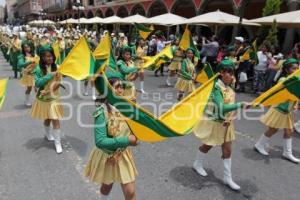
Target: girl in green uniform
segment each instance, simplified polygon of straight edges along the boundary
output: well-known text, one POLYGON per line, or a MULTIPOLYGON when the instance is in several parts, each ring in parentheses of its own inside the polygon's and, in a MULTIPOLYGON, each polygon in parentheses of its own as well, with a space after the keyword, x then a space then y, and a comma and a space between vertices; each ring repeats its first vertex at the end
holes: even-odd
MULTIPOLYGON (((267 126, 268 130, 262 135, 258 141, 254 146, 255 150, 256 150, 261 154, 267 156, 269 154, 266 148, 269 145, 270 139, 279 129, 284 129, 283 142, 283 157, 295 163, 299 163, 300 161, 299 159, 293 156, 292 151, 292 136, 294 125, 294 116, 293 112, 297 107, 297 102, 288 101, 275 106, 271 107, 267 113, 261 118, 261 122, 267 126)), ((285 80, 287 76, 299 69, 299 61, 293 58, 288 58, 283 64, 281 78, 278 79, 280 82, 285 80)))
MULTIPOLYGON (((124 118, 118 110, 112 105, 108 103, 106 97, 103 98, 97 98, 96 102, 97 106, 97 110, 94 114, 95 121, 94 132, 96 146, 90 154, 90 158, 85 169, 85 176, 89 177, 91 181, 101 184, 100 190, 101 200, 107 200, 114 183, 120 183, 124 194, 125 200, 136 200, 135 189, 135 179, 137 175, 137 172, 130 146, 137 146, 137 139, 131 132, 124 118)), ((121 81, 122 77, 121 73, 111 73, 106 75, 110 83, 118 95, 123 95, 124 91, 124 85, 121 81)))
POLYGON ((224 175, 223 179, 224 183, 234 190, 240 190, 240 186, 235 183, 232 179, 231 168, 231 153, 232 143, 235 139, 235 131, 233 121, 234 111, 241 108, 249 108, 251 104, 245 103, 235 103, 235 93, 232 88, 234 79, 234 64, 230 59, 225 59, 219 64, 220 76, 216 83, 211 95, 210 100, 205 112, 205 117, 195 126, 194 133, 197 138, 203 143, 199 148, 195 162, 194 161, 193 167, 196 171, 196 172, 202 176, 207 176, 207 174, 203 167, 203 163, 206 153, 213 147, 219 145, 222 147, 222 156, 224 168, 224 175))
POLYGON ((43 46, 39 49, 40 61, 39 65, 34 72, 35 80, 35 85, 38 90, 35 101, 32 107, 31 111, 31 115, 33 118, 43 120, 44 122, 45 134, 46 132, 45 138, 50 141, 54 141, 56 151, 58 154, 62 153, 60 124, 59 120, 63 118, 64 112, 63 108, 60 102, 60 93, 59 89, 62 76, 57 72, 57 66, 55 63, 55 56, 52 47, 48 46, 43 46), (53 131, 51 131, 50 126, 51 122, 53 126, 53 131))
POLYGON ((186 58, 182 61, 180 70, 178 74, 178 79, 176 84, 175 87, 179 92, 178 93, 177 100, 180 101, 184 95, 184 93, 190 93, 194 91, 195 89, 194 78, 195 80, 195 74, 194 55, 194 50, 190 48, 186 50, 186 58))
POLYGON ((124 91, 124 96, 133 101, 136 101, 136 91, 135 87, 134 82, 137 78, 139 69, 135 66, 133 61, 132 60, 132 55, 131 57, 132 51, 132 50, 130 47, 126 46, 121 50, 121 54, 117 62, 117 68, 118 72, 120 72, 122 76, 122 80, 126 81, 126 85, 124 91))
POLYGON ((33 73, 39 61, 39 57, 34 54, 34 51, 32 51, 30 46, 27 42, 23 42, 22 45, 22 55, 21 53, 18 57, 18 68, 22 73, 22 77, 20 81, 21 85, 27 88, 25 92, 25 105, 27 106, 31 106, 30 99, 30 94, 35 84, 34 81, 34 73, 33 73))

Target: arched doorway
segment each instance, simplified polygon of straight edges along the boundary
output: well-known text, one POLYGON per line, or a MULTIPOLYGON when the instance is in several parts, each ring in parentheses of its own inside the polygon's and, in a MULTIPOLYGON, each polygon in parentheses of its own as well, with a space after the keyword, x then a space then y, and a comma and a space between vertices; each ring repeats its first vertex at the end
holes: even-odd
POLYGON ((108 8, 106 12, 105 13, 105 17, 109 17, 114 15, 114 12, 112 8, 108 8))
MULTIPOLYGON (((197 11, 196 10, 195 4, 194 4, 193 0, 177 0, 173 5, 171 9, 171 13, 187 18, 191 18, 195 16, 196 16, 197 11)), ((178 26, 180 34, 181 33, 185 32, 184 31, 185 26, 178 26)), ((171 32, 173 35, 176 31, 176 26, 172 26, 171 28, 171 32)), ((195 26, 190 26, 189 28, 193 33, 195 30, 195 26)))
POLYGON ((164 14, 168 12, 168 10, 166 6, 162 1, 158 0, 154 2, 153 2, 150 7, 148 12, 148 16, 151 17, 153 17, 159 15, 164 14))
POLYGON ((128 16, 128 12, 125 6, 121 6, 118 10, 117 12, 117 16, 122 17, 123 18, 128 16))
POLYGON ((99 9, 97 10, 96 11, 95 16, 103 18, 103 14, 101 10, 99 9))
POLYGON ((84 12, 81 12, 80 14, 80 18, 86 18, 86 16, 84 12))
POLYGON ((137 4, 132 8, 131 15, 135 15, 138 14, 144 16, 146 16, 146 13, 143 6, 141 4, 137 4))
MULTIPOLYGON (((128 17, 128 15, 129 15, 127 10, 125 6, 121 6, 118 10, 117 12, 117 16, 121 17, 122 18, 128 17)), ((127 25, 121 25, 120 27, 120 31, 125 33, 129 33, 129 26, 127 25)))
POLYGON ((87 18, 89 19, 94 17, 94 15, 92 11, 90 10, 87 14, 87 18))
POLYGON ((131 15, 136 15, 137 14, 141 15, 146 16, 146 13, 144 8, 141 4, 137 4, 132 8, 131 13, 131 15))
MULTIPOLYGON (((168 13, 168 10, 166 6, 163 2, 164 1, 156 0, 158 1, 153 2, 149 8, 148 11, 148 16, 151 17, 152 17, 163 14, 168 13)), ((155 27, 157 30, 161 30, 166 33, 168 32, 168 28, 164 26, 155 26, 155 27)))

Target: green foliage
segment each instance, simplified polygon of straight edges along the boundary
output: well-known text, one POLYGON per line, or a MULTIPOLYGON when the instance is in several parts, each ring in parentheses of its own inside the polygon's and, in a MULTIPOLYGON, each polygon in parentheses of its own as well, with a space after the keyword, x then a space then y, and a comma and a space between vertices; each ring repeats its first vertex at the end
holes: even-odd
MULTIPOLYGON (((269 26, 262 26, 258 32, 258 36, 257 40, 258 46, 262 44, 263 43, 268 43, 268 45, 274 46, 275 49, 277 44, 278 47, 277 32, 278 34, 277 26, 277 22, 273 23, 271 30, 269 26), (273 42, 276 42, 276 44, 271 43, 273 42), (267 38, 267 37, 269 37, 268 41, 267 38), (274 39, 275 37, 276 39, 276 40, 274 39)), ((267 0, 262 14, 264 17, 267 16, 274 15, 280 13, 280 7, 282 3, 282 0, 267 0)))
POLYGON ((265 40, 264 42, 268 47, 269 45, 269 47, 271 51, 275 51, 275 50, 278 46, 278 40, 277 36, 278 32, 276 19, 275 21, 274 19, 271 29, 269 31, 268 35, 265 40))

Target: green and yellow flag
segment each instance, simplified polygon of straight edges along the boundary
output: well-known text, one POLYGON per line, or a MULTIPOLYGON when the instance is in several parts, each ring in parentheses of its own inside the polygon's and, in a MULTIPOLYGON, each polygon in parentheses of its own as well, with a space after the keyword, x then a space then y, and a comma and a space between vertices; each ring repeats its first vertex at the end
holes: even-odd
POLYGON ((59 63, 61 59, 60 56, 60 50, 58 42, 56 42, 52 44, 52 48, 53 48, 56 59, 55 62, 57 64, 62 64, 60 63, 59 63))
POLYGON ((154 56, 150 57, 144 57, 145 63, 143 66, 144 69, 156 69, 162 64, 172 59, 173 57, 173 53, 171 45, 168 45, 159 53, 154 56))
POLYGON ((145 26, 142 24, 135 23, 135 26, 138 31, 140 36, 145 40, 149 37, 149 36, 154 30, 154 28, 152 24, 150 28, 149 28, 145 26))
POLYGON ((214 73, 209 63, 205 63, 204 67, 197 76, 196 79, 197 82, 203 84, 213 77, 214 75, 214 73))
POLYGON ((8 79, 4 79, 0 80, 0 110, 4 102, 6 93, 6 90, 8 79))
POLYGON ((197 89, 192 93, 161 116, 158 118, 138 105, 122 96, 117 95, 108 81, 105 75, 104 75, 97 78, 95 82, 98 90, 100 94, 106 94, 109 103, 113 105, 126 117, 126 121, 131 130, 139 140, 147 142, 157 142, 165 140, 168 138, 173 137, 183 136, 191 133, 194 126, 198 123, 202 116, 209 99, 214 86, 217 75, 197 89))
POLYGON ((82 80, 94 75, 95 61, 87 42, 84 36, 83 35, 72 49, 66 58, 60 66, 58 70, 61 74, 68 76, 76 80, 82 80))
POLYGON ((296 72, 290 75, 287 79, 282 82, 280 82, 270 89, 261 95, 253 101, 252 105, 255 106, 261 105, 266 106, 271 106, 286 102, 287 101, 299 101, 300 97, 300 70, 297 70, 296 72))
POLYGON ((104 37, 101 40, 99 44, 93 53, 93 57, 94 56, 96 61, 95 66, 95 74, 98 74, 99 72, 104 70, 106 66, 110 67, 112 70, 116 70, 117 68, 116 60, 115 60, 112 49, 111 44, 111 40, 109 34, 110 33, 106 33, 104 37))
POLYGON ((186 51, 189 48, 193 49, 195 52, 195 56, 197 59, 198 61, 200 58, 200 54, 198 50, 193 41, 191 33, 189 29, 188 30, 188 26, 187 25, 184 33, 183 33, 179 46, 182 50, 186 51))

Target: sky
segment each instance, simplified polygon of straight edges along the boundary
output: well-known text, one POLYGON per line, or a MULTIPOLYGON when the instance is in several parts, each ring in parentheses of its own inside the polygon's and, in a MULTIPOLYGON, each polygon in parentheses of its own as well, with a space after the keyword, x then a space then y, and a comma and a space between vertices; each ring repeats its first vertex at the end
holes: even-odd
POLYGON ((5 0, 0 0, 0 5, 4 5, 5 4, 5 0))

